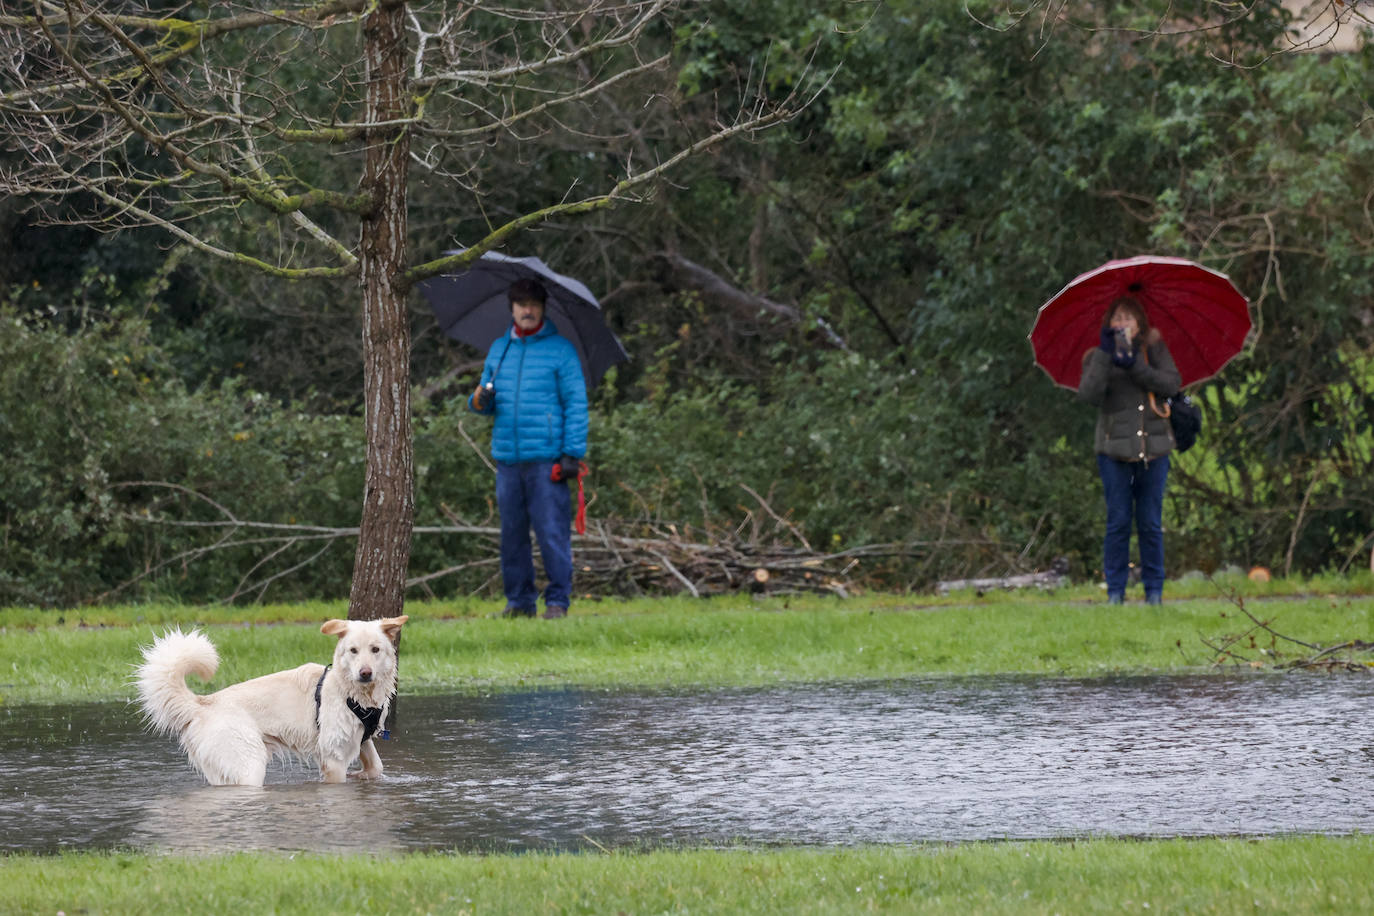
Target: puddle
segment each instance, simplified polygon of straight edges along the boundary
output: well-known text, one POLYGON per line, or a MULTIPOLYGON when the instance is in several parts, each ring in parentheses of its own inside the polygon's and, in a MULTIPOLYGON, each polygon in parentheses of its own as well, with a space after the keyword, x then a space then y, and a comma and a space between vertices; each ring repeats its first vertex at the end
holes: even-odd
POLYGON ((1111 679, 983 678, 674 694, 555 690, 472 696, 402 696, 397 737, 378 746, 388 771, 383 782, 324 786, 301 764, 277 763, 263 789, 209 788, 190 770, 173 741, 144 734, 135 708, 121 704, 0 707, 0 849, 40 851, 127 848, 189 852, 258 849, 367 852, 422 850, 505 851, 745 843, 820 845, 1085 836, 1151 836, 1374 832, 1374 746, 1368 721, 1374 677, 1259 676, 1111 679))

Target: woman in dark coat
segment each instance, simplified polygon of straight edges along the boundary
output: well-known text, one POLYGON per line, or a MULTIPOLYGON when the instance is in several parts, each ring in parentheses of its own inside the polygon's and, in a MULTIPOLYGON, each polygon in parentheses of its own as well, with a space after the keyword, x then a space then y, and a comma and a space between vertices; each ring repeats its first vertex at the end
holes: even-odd
POLYGON ((1112 302, 1103 317, 1099 346, 1085 353, 1078 398, 1099 408, 1095 434, 1095 448, 1107 509, 1102 565, 1110 604, 1123 602, 1128 579, 1132 522, 1137 533, 1142 583, 1148 604, 1161 604, 1165 576, 1162 507, 1174 438, 1164 401, 1179 390, 1181 378, 1162 336, 1150 326, 1141 304, 1130 296, 1112 302))

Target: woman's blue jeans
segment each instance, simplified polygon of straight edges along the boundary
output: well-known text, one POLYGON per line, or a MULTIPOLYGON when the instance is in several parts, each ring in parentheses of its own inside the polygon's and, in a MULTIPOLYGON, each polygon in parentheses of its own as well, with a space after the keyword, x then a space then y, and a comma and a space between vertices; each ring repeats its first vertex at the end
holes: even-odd
POLYGON ((1165 578, 1162 513, 1164 492, 1170 463, 1168 455, 1148 462, 1140 461, 1132 462, 1118 461, 1098 453, 1097 459, 1100 476, 1103 482, 1107 513, 1103 552, 1103 567, 1109 599, 1124 596, 1128 580, 1130 556, 1130 540, 1133 520, 1137 535, 1142 580, 1147 598, 1161 595, 1165 578))
POLYGON ((501 525, 501 566, 505 596, 510 607, 534 611, 538 597, 530 536, 531 528, 538 543, 547 583, 544 596, 546 606, 569 607, 572 575, 571 522, 571 498, 568 484, 550 480, 552 461, 538 461, 514 464, 497 463, 496 493, 501 525))

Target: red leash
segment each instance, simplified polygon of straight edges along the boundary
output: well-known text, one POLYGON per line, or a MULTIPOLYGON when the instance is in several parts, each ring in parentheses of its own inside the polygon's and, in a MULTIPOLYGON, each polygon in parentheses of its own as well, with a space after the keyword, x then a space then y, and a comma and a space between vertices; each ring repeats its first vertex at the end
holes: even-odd
POLYGON ((583 480, 589 470, 585 462, 579 462, 578 485, 578 507, 575 517, 574 525, 576 532, 580 535, 584 535, 586 531, 586 510, 583 480))
MULTIPOLYGON (((575 530, 579 535, 586 534, 586 510, 583 479, 589 472, 589 466, 583 461, 578 461, 579 469, 577 477, 578 491, 578 506, 574 521, 575 530)), ((551 478, 554 482, 563 482, 561 465, 556 462, 552 465, 551 478)))

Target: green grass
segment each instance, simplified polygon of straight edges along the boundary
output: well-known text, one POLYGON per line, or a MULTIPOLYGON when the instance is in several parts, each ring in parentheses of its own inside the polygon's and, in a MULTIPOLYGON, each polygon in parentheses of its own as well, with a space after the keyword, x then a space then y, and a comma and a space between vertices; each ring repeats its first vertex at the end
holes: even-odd
MULTIPOLYGON (((1095 593, 966 595, 937 601, 908 596, 677 599, 579 603, 571 617, 561 621, 493 619, 491 603, 411 602, 403 639, 403 693, 467 692, 537 686, 656 688, 748 686, 929 676, 1019 673, 1069 676, 1209 670, 1215 659, 1202 642, 1250 628, 1234 603, 1213 591, 1210 597, 1174 598, 1158 609, 1136 602, 1111 608, 1095 593)), ((0 704, 132 699, 129 679, 142 647, 170 626, 204 626, 220 651, 221 669, 206 690, 309 661, 328 661, 334 640, 318 631, 323 619, 347 614, 343 603, 256 608, 136 606, 75 612, 0 611, 0 704)), ((1374 640, 1374 599, 1332 589, 1320 595, 1252 595, 1242 600, 1283 634, 1323 645, 1354 638, 1374 640)))
POLYGON ((18 856, 0 860, 0 910, 16 913, 191 913, 242 916, 246 913, 779 914, 846 914, 864 912, 957 914, 1146 913, 1365 913, 1374 911, 1374 838, 1301 837, 1266 839, 988 843, 824 850, 708 850, 483 856, 424 854, 383 858, 304 855, 239 855, 198 858, 119 854, 18 856))
MULTIPOLYGON (((115 853, 0 856, 0 913, 732 913, 1251 913, 1361 913, 1374 911, 1374 838, 1357 837, 943 844, 872 848, 615 851, 601 854, 331 856, 258 854, 194 857, 115 853)), ((682 599, 580 602, 565 621, 491 619, 488 602, 412 602, 403 638, 402 693, 571 685, 636 688, 709 687, 1000 673, 1075 675, 1211 671, 1213 656, 1201 642, 1251 627, 1213 583, 1180 583, 1162 608, 1107 606, 1096 588, 979 595, 682 599)), ((128 681, 141 646, 170 626, 204 626, 220 649, 223 666, 207 689, 330 655, 333 639, 318 632, 322 620, 347 613, 340 602, 250 608, 137 606, 68 610, 0 609, 0 702, 52 703, 133 697, 128 681)), ((1314 643, 1373 638, 1371 583, 1364 579, 1225 585, 1279 631, 1314 643)))

